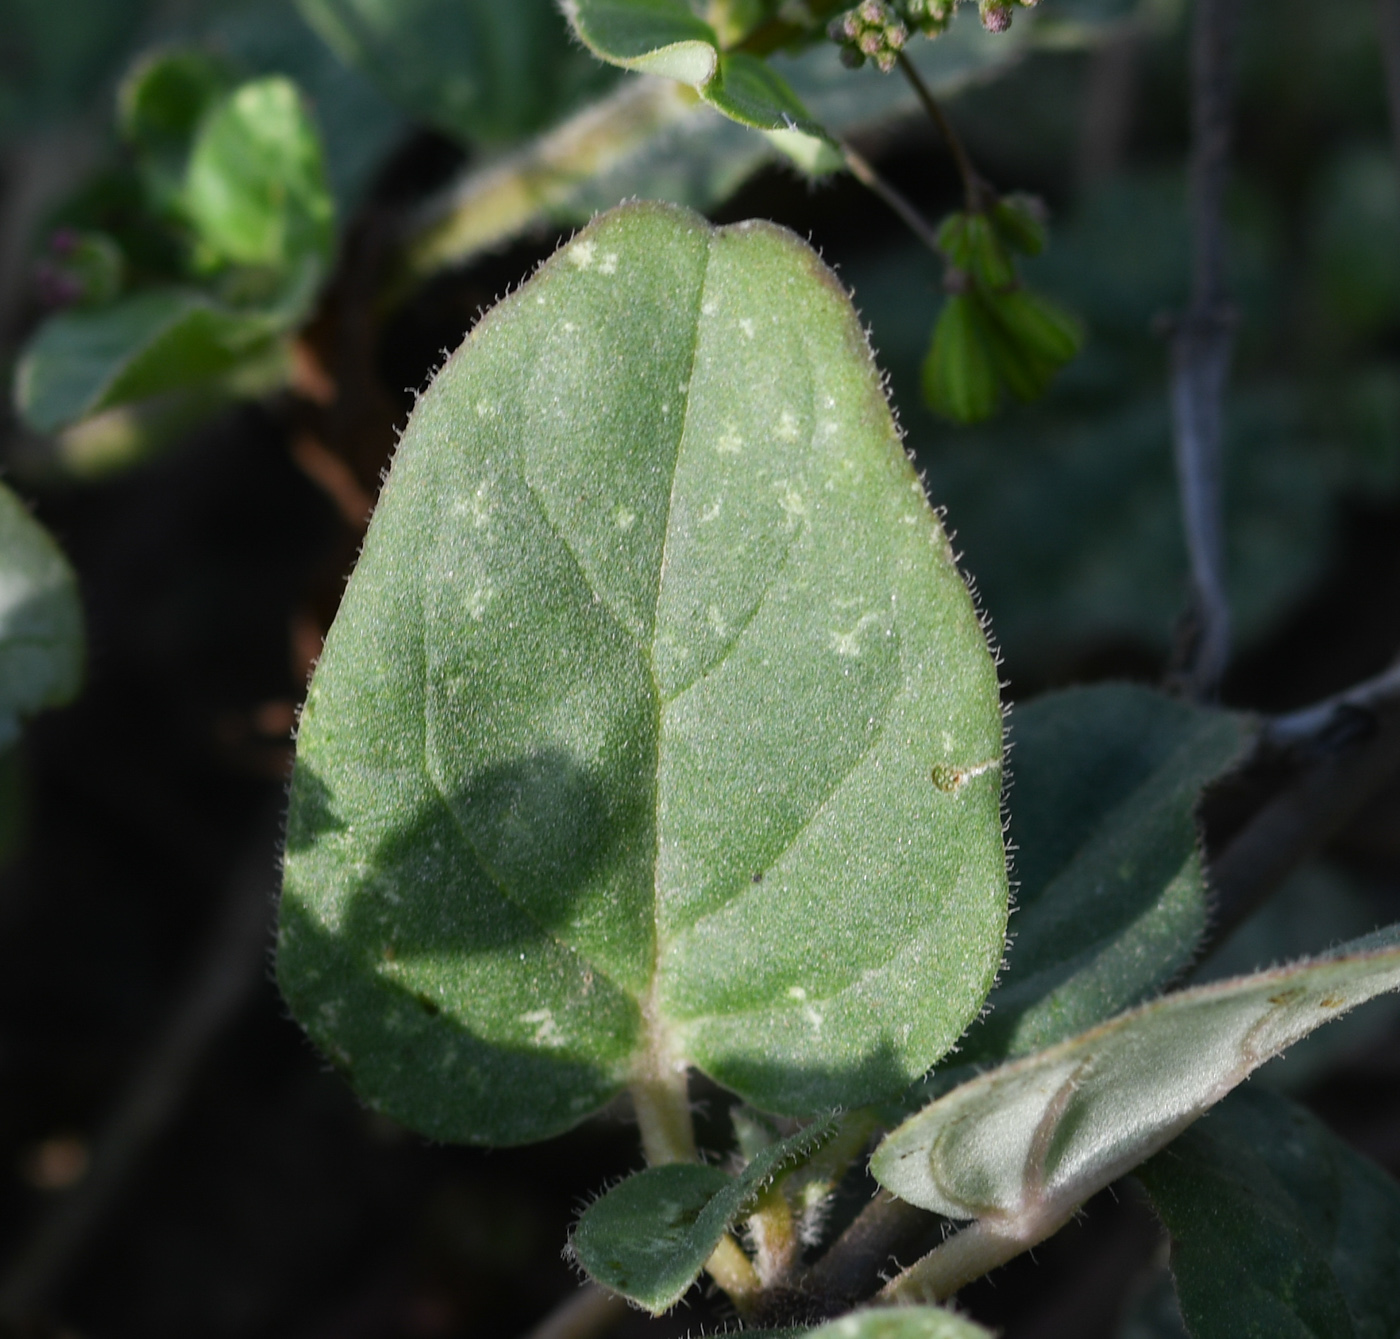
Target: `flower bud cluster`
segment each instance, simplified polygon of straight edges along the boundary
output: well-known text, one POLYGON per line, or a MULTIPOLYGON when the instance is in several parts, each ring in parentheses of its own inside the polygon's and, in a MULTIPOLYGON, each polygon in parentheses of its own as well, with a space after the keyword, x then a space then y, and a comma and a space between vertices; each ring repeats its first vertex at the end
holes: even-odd
POLYGON ((909 30, 893 6, 883 0, 861 0, 860 4, 835 18, 828 27, 828 37, 840 47, 843 62, 854 68, 863 65, 868 58, 884 73, 892 70, 909 37, 909 30))
POLYGON ((935 36, 943 32, 951 22, 958 0, 903 0, 901 7, 904 17, 910 26, 927 36, 935 36))

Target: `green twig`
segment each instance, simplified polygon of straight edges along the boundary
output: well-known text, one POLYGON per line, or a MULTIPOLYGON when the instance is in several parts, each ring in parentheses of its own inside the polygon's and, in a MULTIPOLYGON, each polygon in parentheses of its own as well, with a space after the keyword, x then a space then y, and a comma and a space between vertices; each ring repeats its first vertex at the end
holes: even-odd
POLYGON ((849 144, 842 142, 841 149, 847 168, 858 181, 878 197, 897 215, 924 245, 937 254, 941 254, 935 229, 902 194, 880 176, 873 166, 849 144))
POLYGON ((900 52, 897 57, 897 64, 926 112, 937 128, 952 154, 962 182, 966 206, 969 213, 983 212, 992 202, 992 192, 977 172, 963 143, 915 66, 905 53, 900 52))

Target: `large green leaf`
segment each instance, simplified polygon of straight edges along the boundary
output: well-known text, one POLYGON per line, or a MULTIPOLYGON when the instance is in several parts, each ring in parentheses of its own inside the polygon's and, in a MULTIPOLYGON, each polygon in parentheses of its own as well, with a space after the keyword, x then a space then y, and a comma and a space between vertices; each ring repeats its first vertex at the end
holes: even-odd
POLYGON ((839 285, 808 248, 780 228, 752 223, 719 230, 673 207, 634 204, 601 218, 485 319, 439 375, 413 415, 307 699, 292 790, 280 950, 280 981, 296 1013, 370 1100, 440 1138, 517 1143, 568 1128, 634 1080, 692 1063, 765 1109, 801 1115, 899 1090, 945 1052, 980 1007, 1001 952, 1006 892, 1000 818, 1001 725, 995 670, 947 541, 902 450, 858 321, 839 285))
MULTIPOLYGON (((149 290, 96 311, 70 310, 48 320, 27 345, 16 369, 15 403, 24 420, 37 431, 52 432, 106 408, 190 387, 210 385, 250 360, 267 358, 279 334, 306 308, 307 298, 298 298, 268 312, 234 309, 191 287, 149 290)), ((315 277, 308 274, 304 292, 315 277)))
POLYGON ((1014 789, 1010 832, 1019 883, 1009 972, 991 998, 991 1013, 970 1033, 961 1061, 1001 1060, 1052 1045, 1148 998, 1191 962, 1206 928, 1208 907, 1194 814, 1203 787, 1233 763, 1251 732, 1240 716, 1191 706, 1137 686, 1107 685, 1052 694, 1017 709, 1012 719, 1014 789))
POLYGON ((295 84, 281 76, 270 76, 241 85, 209 110, 192 144, 181 196, 181 208, 196 232, 198 255, 210 267, 227 264, 262 267, 281 273, 296 272, 312 260, 327 261, 334 242, 334 213, 319 136, 295 84))
POLYGON ((544 127, 608 80, 608 76, 573 40, 554 0, 394 0, 297 0, 298 11, 346 63, 363 71, 399 108, 447 133, 471 141, 508 141, 544 127))
POLYGON ((7 748, 18 734, 19 717, 71 700, 79 688, 83 666, 82 614, 74 573, 52 537, 29 513, 19 498, 0 483, 0 752, 7 748))
POLYGON ((1400 1187, 1380 1168, 1342 1142, 1301 1107, 1266 1090, 1244 1088, 1137 1172, 1173 1236, 1172 1267, 1186 1320, 1194 1339, 1271 1339, 1287 1335, 1368 1339, 1392 1339, 1400 1330, 1400 1187))
POLYGON ((995 1069, 953 1090, 898 1127, 877 1149, 871 1167, 880 1183, 905 1200, 956 1218, 984 1218, 993 1224, 1051 1223, 1156 1152, 1263 1063, 1322 1024, 1382 992, 1400 988, 1400 927, 1392 927, 1301 964, 1172 994, 1050 1049, 995 1069))
POLYGON ((834 1132, 835 1123, 829 1120, 812 1125, 760 1151, 737 1178, 715 1167, 692 1163, 676 1163, 650 1168, 621 1182, 583 1212, 571 1238, 571 1251, 579 1263, 595 1281, 659 1315, 674 1305, 694 1282, 724 1235, 753 1208, 760 1195, 780 1172, 809 1156, 834 1132))

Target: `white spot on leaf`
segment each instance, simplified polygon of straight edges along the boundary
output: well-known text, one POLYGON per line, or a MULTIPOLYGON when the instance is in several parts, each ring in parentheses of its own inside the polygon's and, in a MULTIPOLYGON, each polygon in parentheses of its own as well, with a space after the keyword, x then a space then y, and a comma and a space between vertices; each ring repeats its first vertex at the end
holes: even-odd
POLYGON ((830 635, 830 646, 839 656, 857 658, 861 655, 861 637, 866 627, 879 621, 875 613, 866 613, 860 617, 856 623, 848 632, 832 631, 830 635))
POLYGON ((589 268, 593 262, 596 248, 593 240, 581 240, 570 247, 567 254, 574 265, 581 270, 589 268))
POLYGON ((566 1045, 565 1040, 549 1009, 541 1009, 527 1012, 519 1016, 519 1022, 535 1027, 532 1044, 553 1049, 566 1045))

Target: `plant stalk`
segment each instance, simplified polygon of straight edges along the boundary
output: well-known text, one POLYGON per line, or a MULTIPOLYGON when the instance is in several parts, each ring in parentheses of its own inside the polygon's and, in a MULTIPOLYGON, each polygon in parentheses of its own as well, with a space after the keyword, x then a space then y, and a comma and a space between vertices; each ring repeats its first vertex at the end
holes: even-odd
POLYGON ((686 1072, 657 1064, 649 1074, 633 1079, 630 1089, 647 1165, 653 1167, 678 1162, 693 1162, 698 1159, 691 1116, 686 1072))
POLYGON ((972 214, 984 211, 992 201, 989 189, 977 172, 965 147, 943 110, 913 63, 904 52, 897 55, 897 64, 926 112, 937 128, 952 154, 962 183, 967 211, 972 214))
POLYGON ((841 147, 847 168, 857 180, 885 203, 924 245, 937 254, 941 254, 935 229, 904 196, 880 175, 873 166, 848 143, 842 142, 841 147))
MULTIPOLYGON (((649 1071, 633 1079, 630 1089, 648 1167, 698 1160, 690 1107, 686 1071, 658 1057, 649 1071)), ((729 1234, 723 1237, 704 1268, 743 1315, 750 1314, 763 1285, 753 1264, 729 1234)))
POLYGON ((1010 1222, 988 1218, 971 1223, 889 1282, 877 1295, 876 1302, 889 1305, 934 1304, 947 1300, 967 1285, 1049 1238, 1069 1221, 1077 1205, 1067 1210, 1048 1205, 1044 1211, 1010 1222))

